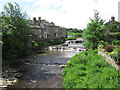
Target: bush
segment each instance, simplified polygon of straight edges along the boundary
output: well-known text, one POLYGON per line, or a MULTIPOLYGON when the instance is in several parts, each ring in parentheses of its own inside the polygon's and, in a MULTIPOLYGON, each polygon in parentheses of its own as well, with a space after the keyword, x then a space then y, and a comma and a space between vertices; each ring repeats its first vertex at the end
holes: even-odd
POLYGON ((38 47, 39 46, 37 42, 36 41, 32 41, 32 46, 34 47, 38 47))
POLYGON ((120 45, 120 40, 116 40, 112 41, 112 44, 115 45, 120 45))
POLYGON ((106 62, 105 63, 105 59, 102 56, 97 54, 97 51, 96 51, 88 50, 90 51, 85 51, 71 58, 69 64, 68 62, 64 70, 63 71, 62 76, 63 74, 63 82, 64 88, 117 88, 119 87, 118 83, 119 79, 118 78, 119 74, 116 70, 116 69, 112 67, 106 62))
POLYGON ((105 49, 105 46, 108 45, 108 42, 103 41, 99 41, 98 48, 101 49, 105 49))
POLYGON ((116 39, 120 40, 120 32, 116 32, 114 36, 116 39))

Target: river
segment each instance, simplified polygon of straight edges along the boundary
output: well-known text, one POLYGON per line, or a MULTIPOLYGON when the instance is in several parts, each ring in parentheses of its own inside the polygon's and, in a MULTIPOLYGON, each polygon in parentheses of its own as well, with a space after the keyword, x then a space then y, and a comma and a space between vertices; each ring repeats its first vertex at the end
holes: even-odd
POLYGON ((19 74, 15 76, 17 79, 17 83, 16 83, 12 86, 10 87, 15 88, 61 88, 63 87, 62 80, 62 72, 64 68, 64 67, 66 64, 70 59, 70 58, 76 54, 80 53, 81 52, 65 51, 57 51, 43 50, 43 51, 35 55, 24 60, 22 60, 17 63, 10 68, 14 67, 14 68, 19 74))

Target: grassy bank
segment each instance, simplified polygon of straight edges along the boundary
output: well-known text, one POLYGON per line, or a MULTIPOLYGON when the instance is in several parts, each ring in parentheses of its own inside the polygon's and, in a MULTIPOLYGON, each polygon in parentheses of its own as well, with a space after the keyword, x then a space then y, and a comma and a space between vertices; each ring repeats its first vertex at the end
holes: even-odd
POLYGON ((68 63, 67 64, 62 74, 63 74, 63 80, 64 88, 116 88, 120 87, 119 83, 120 79, 120 75, 119 74, 117 70, 116 72, 116 69, 109 65, 101 55, 98 55, 97 51, 95 49, 94 51, 90 50, 89 51, 85 51, 71 58, 70 62, 68 63))
POLYGON ((54 45, 61 44, 65 42, 65 39, 46 39, 48 40, 44 40, 40 42, 39 43, 40 46, 49 46, 54 45))

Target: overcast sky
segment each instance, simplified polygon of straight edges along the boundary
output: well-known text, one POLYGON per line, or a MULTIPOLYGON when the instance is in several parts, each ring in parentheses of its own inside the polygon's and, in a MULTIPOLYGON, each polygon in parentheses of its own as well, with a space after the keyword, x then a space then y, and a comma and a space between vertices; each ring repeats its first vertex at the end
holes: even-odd
POLYGON ((3 6, 7 3, 5 2, 17 2, 19 4, 23 11, 26 11, 28 15, 29 15, 31 19, 34 17, 39 18, 37 17, 42 17, 40 18, 45 19, 50 22, 54 22, 57 25, 62 26, 68 28, 78 28, 82 29, 86 28, 88 22, 90 21, 89 18, 90 17, 92 18, 94 14, 94 10, 98 10, 100 12, 100 16, 104 19, 106 19, 106 23, 112 17, 110 16, 115 16, 116 21, 118 21, 118 3, 120 0, 0 0, 0 11, 3 10, 3 6))

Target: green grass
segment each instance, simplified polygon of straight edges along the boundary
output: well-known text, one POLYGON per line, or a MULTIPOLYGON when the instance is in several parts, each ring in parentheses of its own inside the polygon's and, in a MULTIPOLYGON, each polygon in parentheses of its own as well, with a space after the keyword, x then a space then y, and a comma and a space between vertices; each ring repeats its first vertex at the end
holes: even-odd
POLYGON ((64 40, 76 40, 78 38, 74 37, 69 37, 64 40))
POLYGON ((97 51, 88 50, 90 51, 85 51, 71 58, 70 62, 68 63, 67 64, 62 74, 63 76, 63 82, 64 88, 116 88, 120 87, 120 85, 118 84, 119 78, 117 77, 120 77, 119 73, 116 70, 116 69, 111 66, 106 62, 105 61, 103 57, 97 54, 97 51))
POLYGON ((39 43, 39 46, 48 46, 60 44, 65 42, 65 39, 48 39, 50 40, 45 40, 41 42, 37 42, 39 43))

